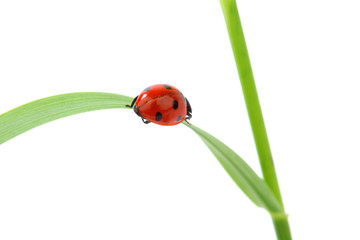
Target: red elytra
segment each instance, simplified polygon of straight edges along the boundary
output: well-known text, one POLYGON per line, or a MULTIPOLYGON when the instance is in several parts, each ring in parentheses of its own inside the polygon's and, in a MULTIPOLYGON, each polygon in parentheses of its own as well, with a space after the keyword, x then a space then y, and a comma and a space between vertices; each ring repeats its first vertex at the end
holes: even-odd
POLYGON ((160 125, 164 125, 169 126, 178 124, 185 120, 186 121, 192 117, 191 112, 192 112, 191 107, 188 101, 178 89, 173 86, 166 84, 158 84, 148 87, 143 90, 139 96, 135 97, 131 105, 127 107, 133 107, 136 114, 141 117, 144 123, 148 123, 152 122, 160 125))

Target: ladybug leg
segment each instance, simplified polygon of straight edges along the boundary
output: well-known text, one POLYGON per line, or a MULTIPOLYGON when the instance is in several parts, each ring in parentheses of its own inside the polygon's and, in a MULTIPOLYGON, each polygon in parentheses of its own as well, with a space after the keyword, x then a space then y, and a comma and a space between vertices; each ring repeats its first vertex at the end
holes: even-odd
POLYGON ((187 115, 185 119, 186 122, 190 125, 192 125, 187 121, 190 120, 192 117, 192 109, 190 104, 188 100, 186 99, 188 98, 185 98, 187 105, 187 115))
POLYGON ((125 105, 126 107, 131 108, 133 107, 138 97, 137 95, 133 100, 131 104, 132 105, 125 105))
POLYGON ((149 124, 151 122, 141 117, 142 121, 146 124, 149 124))

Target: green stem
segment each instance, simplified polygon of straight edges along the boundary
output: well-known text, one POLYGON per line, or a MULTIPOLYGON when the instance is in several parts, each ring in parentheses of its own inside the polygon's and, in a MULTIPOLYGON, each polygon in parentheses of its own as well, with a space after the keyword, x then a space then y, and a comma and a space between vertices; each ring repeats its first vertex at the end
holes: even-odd
MULTIPOLYGON (((250 122, 261 167, 264 180, 268 185, 283 208, 283 203, 271 153, 270 147, 266 131, 263 117, 258 96, 255 83, 245 39, 240 19, 237 7, 235 0, 220 0, 232 48, 244 96, 250 122)), ((273 218, 274 226, 279 240, 280 239, 291 239, 290 229, 287 219, 281 219, 281 220, 273 218)))
POLYGON ((258 96, 255 83, 250 61, 242 28, 235 0, 220 0, 225 18, 231 43, 243 91, 249 117, 260 162, 263 175, 265 181, 273 191, 279 202, 283 205, 279 187, 276 175, 271 153, 268 139, 263 118, 258 96))
POLYGON ((272 218, 274 227, 276 232, 277 238, 277 239, 282 240, 290 240, 292 239, 289 224, 287 218, 272 218))

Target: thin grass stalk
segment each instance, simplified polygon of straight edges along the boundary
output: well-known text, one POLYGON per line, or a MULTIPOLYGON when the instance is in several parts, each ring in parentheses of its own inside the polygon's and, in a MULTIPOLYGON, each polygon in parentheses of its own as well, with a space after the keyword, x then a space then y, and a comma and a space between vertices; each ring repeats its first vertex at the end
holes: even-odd
MULTIPOLYGON (((224 16, 237 68, 243 92, 249 118, 258 155, 264 180, 268 185, 281 205, 283 207, 284 207, 273 161, 268 138, 257 92, 251 65, 243 31, 237 7, 235 0, 220 0, 220 2, 224 16)), ((272 217, 278 239, 291 239, 290 228, 287 219, 272 217)))

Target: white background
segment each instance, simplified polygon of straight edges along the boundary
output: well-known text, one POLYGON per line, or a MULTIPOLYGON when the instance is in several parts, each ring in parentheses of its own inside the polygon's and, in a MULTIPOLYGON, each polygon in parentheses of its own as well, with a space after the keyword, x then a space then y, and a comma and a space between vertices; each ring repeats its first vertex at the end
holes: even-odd
MULTIPOLYGON (((46 124, 23 134, 0 146, 0 239, 195 239, 276 239, 272 224, 267 212, 254 206, 237 187, 197 136, 183 125, 164 127, 153 124, 146 125, 130 110, 104 110, 77 115, 46 124)), ((72 0, 68 1, 0 1, 0 113, 30 101, 57 94, 81 91, 113 92, 135 97, 143 88, 156 83, 169 83, 179 88, 190 101, 193 108, 193 123, 217 137, 232 148, 261 175, 240 86, 220 6, 217 0, 89 1, 72 0)), ((242 0, 238 3, 280 184, 294 239, 360 239, 359 220, 359 197, 360 167, 359 141, 360 19, 358 1, 264 1, 242 0)))

